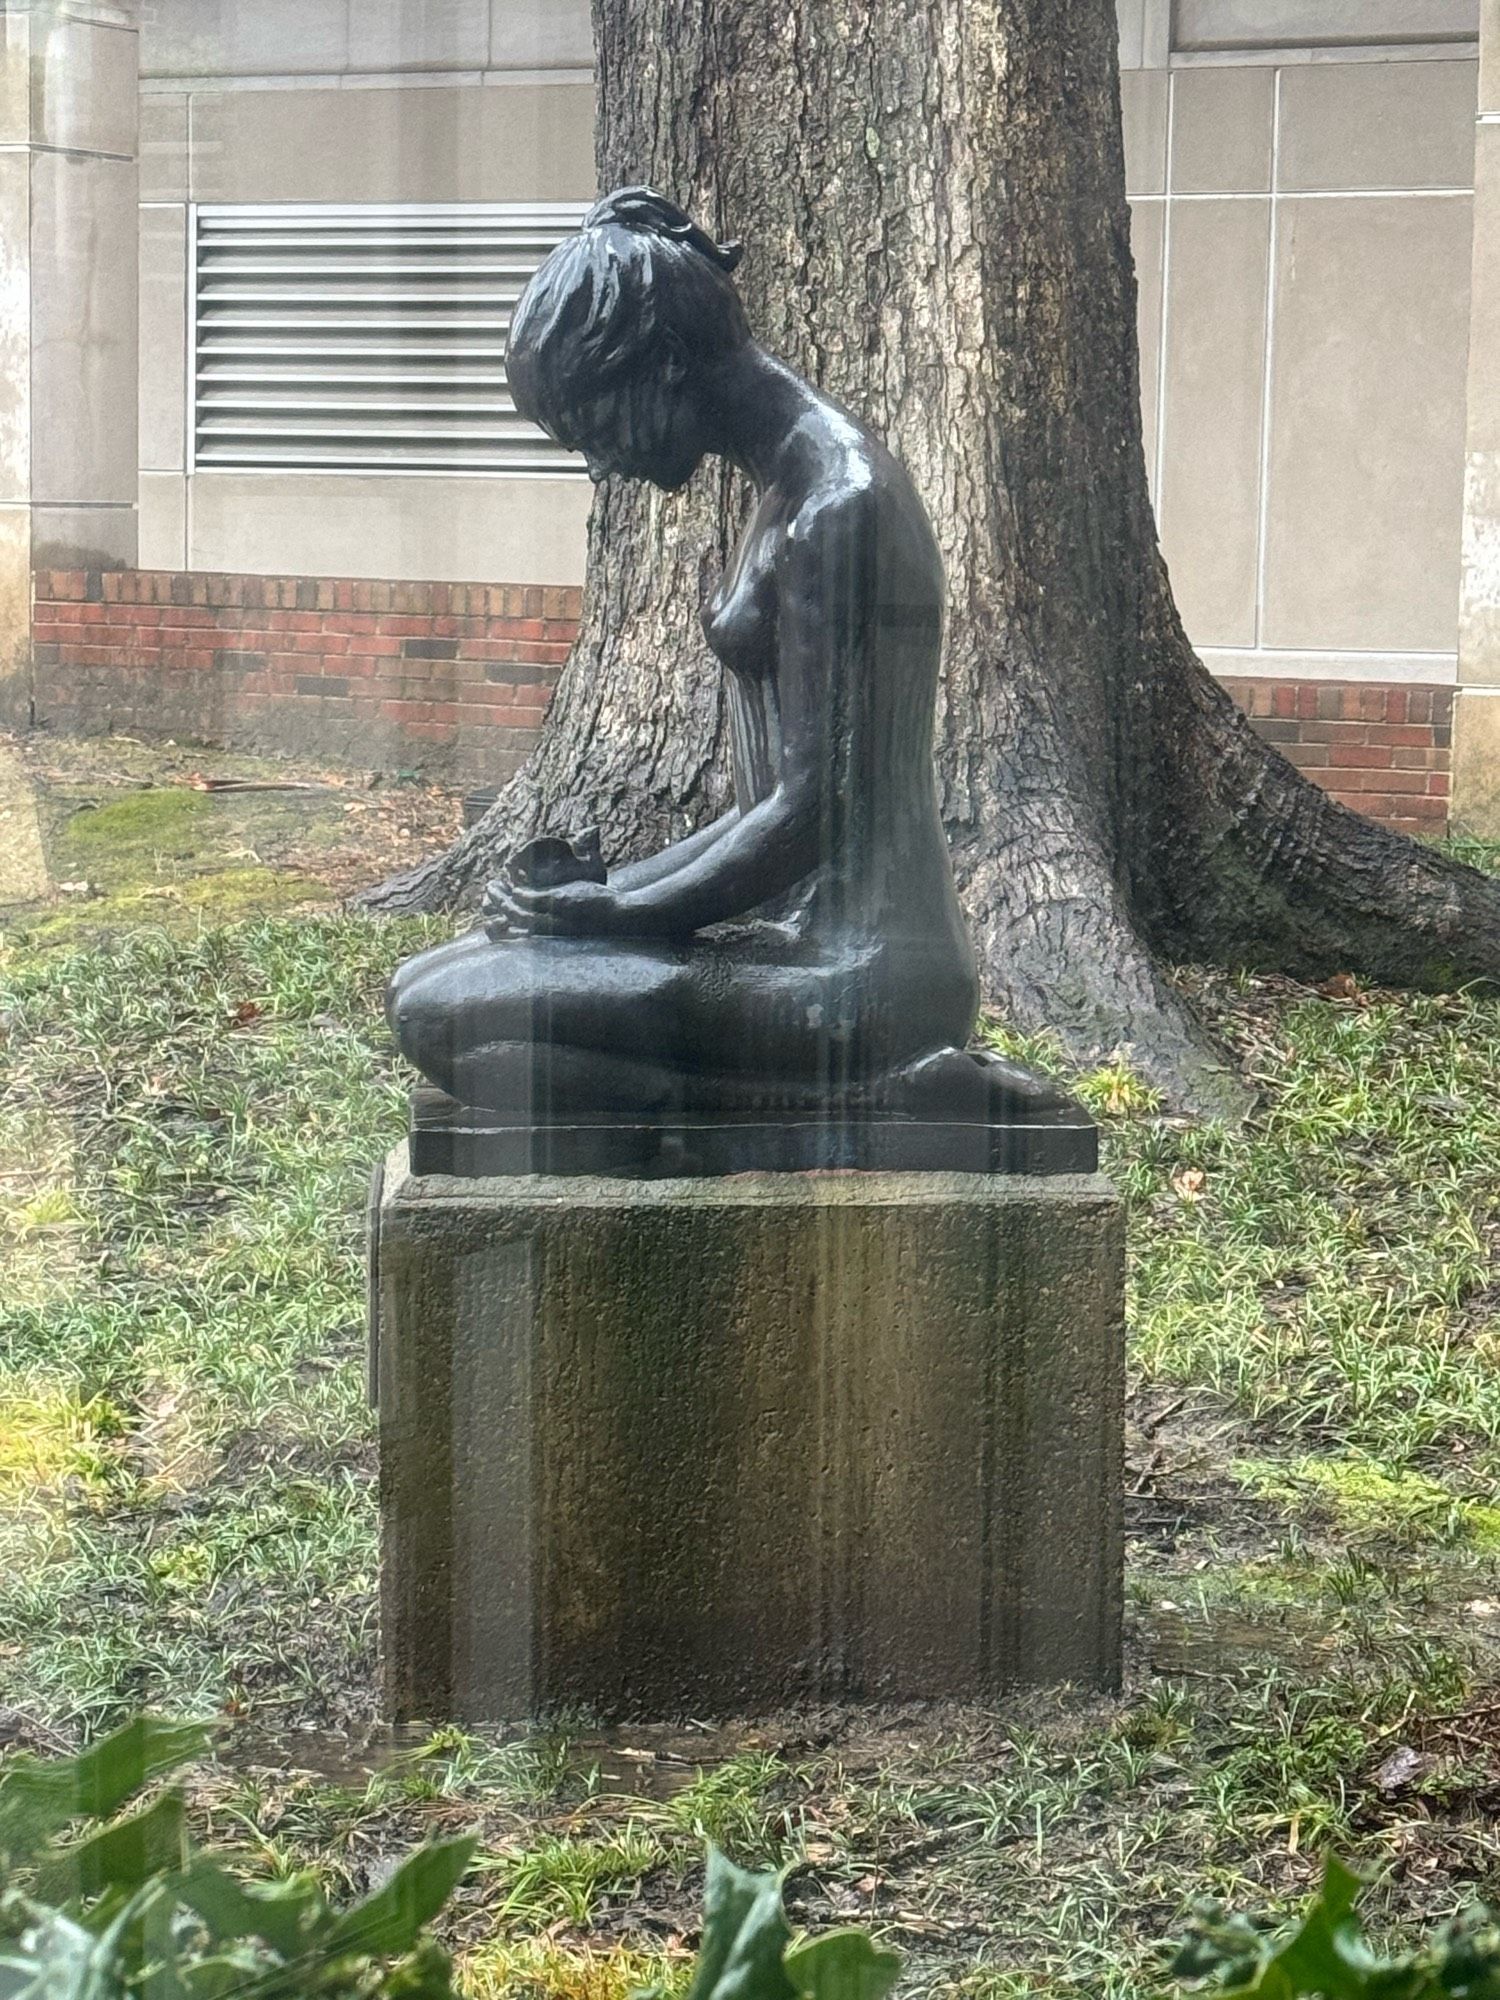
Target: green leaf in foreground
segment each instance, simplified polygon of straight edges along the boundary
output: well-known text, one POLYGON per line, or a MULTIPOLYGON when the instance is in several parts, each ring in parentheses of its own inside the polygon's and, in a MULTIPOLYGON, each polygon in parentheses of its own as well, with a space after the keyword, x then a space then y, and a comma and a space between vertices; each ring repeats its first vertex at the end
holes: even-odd
POLYGON ((171 1723, 140 1716, 75 1756, 45 1760, 19 1756, 0 1773, 0 1847, 14 1863, 32 1858, 41 1843, 77 1818, 109 1819, 147 1784, 204 1755, 215 1734, 210 1725, 171 1723))
POLYGON ((158 1874, 178 1872, 187 1860, 186 1818, 181 1798, 169 1793, 141 1812, 77 1842, 51 1849, 41 1859, 32 1893, 41 1902, 64 1905, 91 1900, 111 1892, 133 1893, 158 1874))
POLYGON ((339 1918, 318 1941, 321 1951, 330 1959, 344 1954, 390 1958, 412 1950, 425 1926, 440 1913, 469 1866, 478 1843, 471 1837, 426 1846, 410 1856, 379 1890, 339 1918))
POLYGON ((795 1992, 782 1961, 793 1936, 782 1907, 782 1875, 778 1872, 755 1873, 741 1869, 711 1846, 708 1853, 702 1945, 687 2000, 795 2000, 795 1992))
POLYGON ((1179 1979, 1198 1984, 1222 2000, 1500 2000, 1500 1934, 1486 1913, 1478 1911, 1446 1927, 1418 1951, 1391 1958, 1380 1957, 1367 1944, 1356 1906, 1363 1882, 1336 1859, 1329 1859, 1320 1892, 1294 1930, 1272 1935, 1211 1905, 1201 1912, 1195 1934, 1178 1954, 1172 1969, 1179 1979))
POLYGON ((851 1928, 831 1932, 788 1949, 782 1958, 785 1972, 802 2000, 883 2000, 895 1985, 903 1962, 898 1954, 877 1948, 868 1934, 851 1928))

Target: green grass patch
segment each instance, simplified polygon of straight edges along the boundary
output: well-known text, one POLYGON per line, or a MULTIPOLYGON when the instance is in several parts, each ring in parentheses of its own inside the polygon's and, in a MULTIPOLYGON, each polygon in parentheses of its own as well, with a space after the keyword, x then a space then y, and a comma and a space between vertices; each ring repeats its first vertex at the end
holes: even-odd
MULTIPOLYGON (((379 1011, 391 964, 447 927, 218 908, 225 875, 261 869, 214 846, 224 826, 186 789, 179 805, 118 800, 66 835, 80 855, 103 812, 134 809, 101 852, 132 855, 133 879, 96 897, 35 916, 0 949, 7 1068, 0 1082, 0 1704, 66 1733, 95 1730, 140 1706, 233 1719, 225 1761, 193 1795, 204 1828, 286 1877, 309 1868, 342 1899, 425 1836, 479 1829, 484 1861, 450 1923, 469 1993, 619 2000, 642 1980, 680 1988, 696 1921, 705 1837, 746 1863, 786 1865, 795 1923, 866 1923, 910 1957, 904 1993, 1142 2000, 1159 1990, 1158 1946, 1201 1892, 1288 1909, 1305 1894, 1328 1843, 1389 1876, 1375 1900, 1375 1925, 1438 1920, 1475 1891, 1500 1894, 1492 1802, 1500 1792, 1500 1594, 1493 1577, 1500 1518, 1500 1003, 1471 994, 1326 1000, 1277 982, 1214 982, 1205 993, 1262 1096, 1241 1130, 1174 1120, 1122 1062, 1079 1078, 1130 1208, 1133 1423, 1129 1448, 1131 1681, 1120 1702, 1008 1697, 989 1712, 826 1713, 715 1733, 556 1731, 518 1743, 454 1729, 392 1741, 376 1726, 374 1443, 363 1391, 363 1208, 369 1171, 403 1130, 405 1085, 379 1011), (1396 1747, 1415 1746, 1422 1774, 1392 1792, 1380 1775, 1396 1747)), ((997 1046, 1065 1072, 1056 1042, 995 1031, 997 1046)), ((299 877, 263 869, 267 896, 302 897, 299 877)))

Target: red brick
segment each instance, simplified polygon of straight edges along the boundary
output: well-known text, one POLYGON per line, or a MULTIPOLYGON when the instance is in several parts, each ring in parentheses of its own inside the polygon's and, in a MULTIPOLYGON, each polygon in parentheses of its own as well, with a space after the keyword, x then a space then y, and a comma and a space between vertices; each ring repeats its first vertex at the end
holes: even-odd
POLYGON ((1336 767, 1348 767, 1371 771, 1382 770, 1390 767, 1392 760, 1392 750, 1364 744, 1347 744, 1336 742, 1330 746, 1329 763, 1336 767))
POLYGON ((1450 793, 1451 783, 1449 774, 1444 771, 1434 771, 1428 775, 1427 791, 1429 796, 1447 799, 1450 793))
POLYGON ((1370 726, 1360 723, 1348 723, 1341 721, 1312 721, 1303 721, 1300 726, 1300 736, 1303 741, 1312 742, 1362 743, 1368 740, 1370 726))
POLYGON ((1406 724, 1408 691, 1406 687, 1393 687, 1386 690, 1385 723, 1394 726, 1406 724))
POLYGON ((1403 815, 1437 824, 1447 820, 1449 803, 1445 797, 1424 795, 1400 800, 1399 810, 1403 815))
POLYGON ((516 706, 516 686, 509 682, 480 681, 466 688, 466 699, 493 709, 516 706))
POLYGON ((1385 794, 1423 792, 1426 788, 1426 774, 1415 771, 1342 769, 1338 776, 1339 789, 1354 792, 1377 792, 1385 794))
POLYGON ((1410 723, 1431 722, 1433 718, 1433 690, 1419 687, 1412 687, 1407 690, 1407 717, 1410 723))
POLYGON ((1432 728, 1409 724, 1397 726, 1387 724, 1370 727, 1368 740, 1377 743, 1399 746, 1432 746, 1432 728))

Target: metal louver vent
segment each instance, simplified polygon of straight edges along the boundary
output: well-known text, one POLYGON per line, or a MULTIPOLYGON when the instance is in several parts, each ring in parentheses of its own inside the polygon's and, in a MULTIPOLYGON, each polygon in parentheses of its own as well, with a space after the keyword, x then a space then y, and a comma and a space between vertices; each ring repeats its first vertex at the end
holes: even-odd
POLYGON ((516 413, 506 385, 505 353, 511 314, 525 284, 548 252, 584 219, 585 203, 352 206, 297 205, 200 207, 195 211, 193 460, 198 468, 584 475, 585 465, 516 413))

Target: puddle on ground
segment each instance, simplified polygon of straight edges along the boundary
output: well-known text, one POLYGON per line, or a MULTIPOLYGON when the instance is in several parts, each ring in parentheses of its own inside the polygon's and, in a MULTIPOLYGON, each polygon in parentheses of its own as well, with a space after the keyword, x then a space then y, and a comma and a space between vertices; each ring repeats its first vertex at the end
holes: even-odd
MULTIPOLYGON (((606 1793, 664 1801, 676 1796, 709 1769, 744 1751, 772 1748, 772 1739, 752 1727, 692 1728, 673 1723, 553 1735, 534 1731, 475 1731, 477 1741, 496 1750, 531 1745, 544 1752, 557 1743, 565 1745, 562 1768, 579 1782, 606 1793)), ((361 1789, 402 1762, 419 1756, 434 1733, 420 1725, 373 1725, 358 1734, 305 1730, 280 1733, 245 1727, 227 1729, 216 1745, 217 1758, 228 1769, 248 1776, 273 1775, 280 1781, 302 1776, 339 1789, 361 1789)))
POLYGON ((1233 1610, 1205 1611, 1158 1603, 1141 1614, 1139 1642, 1153 1673, 1166 1677, 1232 1675, 1270 1663, 1314 1669, 1331 1661, 1347 1642, 1347 1634, 1330 1631, 1319 1610, 1288 1607, 1258 1619, 1233 1610))

